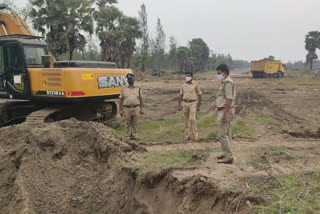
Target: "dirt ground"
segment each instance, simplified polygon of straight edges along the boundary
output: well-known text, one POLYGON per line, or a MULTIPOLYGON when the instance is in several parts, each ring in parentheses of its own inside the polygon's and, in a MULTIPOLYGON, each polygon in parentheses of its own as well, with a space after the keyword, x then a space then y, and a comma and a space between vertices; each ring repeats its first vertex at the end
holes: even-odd
MULTIPOLYGON (((152 204, 152 213, 176 213, 171 210, 178 210, 177 213, 251 213, 259 212, 250 206, 267 202, 267 197, 260 195, 256 198, 252 197, 250 184, 267 179, 272 179, 276 177, 284 177, 291 174, 304 175, 319 171, 320 151, 320 82, 307 76, 288 75, 283 79, 252 79, 250 73, 245 71, 233 71, 232 77, 236 83, 238 93, 236 110, 237 117, 234 123, 246 126, 254 132, 254 136, 241 133, 234 135, 233 147, 235 161, 234 165, 219 165, 215 160, 220 151, 220 146, 215 137, 211 139, 206 137, 208 130, 205 126, 206 133, 199 130, 202 141, 186 143, 182 142, 182 132, 179 138, 173 141, 148 142, 144 144, 148 152, 193 151, 196 155, 200 151, 212 150, 192 166, 173 169, 158 183, 154 186, 149 195, 143 189, 140 199, 148 204, 152 204), (180 185, 193 179, 201 179, 206 187, 200 195, 211 195, 200 200, 197 195, 187 199, 183 197, 172 206, 177 209, 162 210, 166 203, 162 201, 154 203, 155 198, 166 196, 172 179, 180 185), (193 200, 198 200, 198 206, 192 207, 193 200), (208 190, 206 185, 211 185, 212 193, 208 190)), ((146 92, 146 114, 142 120, 152 120, 159 118, 181 116, 176 110, 177 104, 177 98, 180 86, 178 76, 171 80, 147 82, 140 83, 146 92)), ((215 95, 220 85, 213 73, 196 75, 195 78, 200 82, 203 92, 202 114, 197 117, 201 120, 208 117, 215 117, 214 112, 215 95)), ((192 190, 188 189, 183 194, 189 195, 192 190)), ((173 198, 179 198, 174 190, 170 190, 176 194, 173 198)), ((242 129, 244 133, 249 131, 242 129)))
MULTIPOLYGON (((307 181, 307 176, 319 173, 320 149, 320 82, 307 75, 288 74, 284 79, 252 79, 249 71, 232 71, 232 77, 236 84, 238 93, 236 109, 237 115, 234 123, 233 148, 235 161, 233 165, 217 165, 216 157, 221 151, 217 138, 214 103, 219 83, 214 73, 196 74, 195 78, 200 82, 203 93, 203 102, 201 111, 198 115, 198 123, 201 141, 197 142, 182 142, 183 132, 182 112, 177 112, 177 99, 183 76, 171 75, 156 78, 139 74, 139 84, 143 90, 146 104, 145 114, 141 117, 138 142, 130 142, 123 139, 123 130, 120 126, 114 130, 102 124, 81 122, 72 119, 48 124, 25 124, 0 129, 0 213, 133 213, 137 214, 230 213, 282 213, 289 213, 288 189, 284 194, 272 192, 274 182, 280 187, 287 187, 287 176, 294 175, 307 181)), ((312 204, 318 195, 311 191, 305 193, 302 189, 295 198, 302 208, 297 208, 290 213, 320 213, 320 208, 312 204), (315 196, 309 200, 310 195, 315 196)))

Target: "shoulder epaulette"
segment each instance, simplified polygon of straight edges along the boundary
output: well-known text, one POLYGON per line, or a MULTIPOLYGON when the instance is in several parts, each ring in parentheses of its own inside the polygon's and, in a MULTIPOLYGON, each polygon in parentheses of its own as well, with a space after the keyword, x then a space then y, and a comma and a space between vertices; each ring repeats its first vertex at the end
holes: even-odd
POLYGON ((223 82, 225 83, 232 83, 233 84, 234 83, 233 80, 229 79, 228 79, 223 82))

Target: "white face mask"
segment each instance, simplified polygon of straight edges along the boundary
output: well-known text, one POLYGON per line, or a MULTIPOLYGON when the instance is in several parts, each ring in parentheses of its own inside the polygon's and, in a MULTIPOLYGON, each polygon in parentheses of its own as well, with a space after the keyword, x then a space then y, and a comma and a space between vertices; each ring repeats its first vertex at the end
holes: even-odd
POLYGON ((220 75, 217 75, 218 80, 223 80, 224 78, 223 74, 218 74, 220 75))
POLYGON ((192 80, 192 77, 185 77, 185 80, 188 82, 192 80))

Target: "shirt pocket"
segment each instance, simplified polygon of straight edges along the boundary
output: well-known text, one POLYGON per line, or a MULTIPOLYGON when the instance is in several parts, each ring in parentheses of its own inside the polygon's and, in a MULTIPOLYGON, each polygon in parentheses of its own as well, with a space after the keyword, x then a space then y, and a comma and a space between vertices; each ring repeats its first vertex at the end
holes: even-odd
POLYGON ((194 93, 195 92, 195 88, 192 86, 184 86, 184 90, 183 88, 184 93, 191 94, 189 93, 194 93))
POLYGON ((133 90, 131 94, 131 96, 138 100, 139 100, 139 90, 133 90))

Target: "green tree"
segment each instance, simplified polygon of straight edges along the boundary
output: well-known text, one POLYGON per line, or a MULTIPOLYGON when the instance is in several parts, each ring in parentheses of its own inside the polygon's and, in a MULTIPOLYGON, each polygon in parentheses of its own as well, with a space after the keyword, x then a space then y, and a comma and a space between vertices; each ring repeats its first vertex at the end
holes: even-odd
POLYGON ((230 68, 235 69, 249 69, 250 67, 250 62, 243 60, 232 60, 232 67, 230 68))
MULTIPOLYGON (((204 71, 208 70, 209 62, 209 49, 206 43, 201 39, 191 39, 193 40, 189 42, 189 48, 187 47, 179 47, 177 50, 177 61, 179 72, 185 72, 190 71, 195 72, 204 71)), ((212 66, 213 61, 210 61, 210 65, 212 66)))
POLYGON ((162 26, 161 21, 158 17, 157 21, 156 30, 156 36, 153 42, 153 56, 154 60, 152 61, 156 64, 154 65, 156 69, 156 70, 160 71, 161 70, 161 66, 165 56, 165 46, 166 36, 163 29, 163 24, 162 26))
POLYGON ((99 53, 98 48, 97 46, 93 40, 90 40, 87 45, 87 48, 84 54, 85 54, 85 60, 97 61, 101 59, 100 52, 99 53))
POLYGON ((169 39, 169 52, 167 58, 167 60, 169 67, 174 69, 175 70, 176 70, 177 64, 177 41, 174 36, 171 36, 169 39))
POLYGON ((130 66, 130 60, 135 50, 136 43, 136 39, 141 38, 141 32, 139 27, 139 23, 137 19, 125 16, 119 9, 112 5, 115 2, 113 1, 100 0, 97 4, 99 9, 94 13, 94 17, 97 23, 96 32, 100 41, 101 52, 101 56, 103 61, 110 61, 115 62, 123 67, 130 66))
POLYGON ((122 12, 114 6, 110 5, 98 4, 99 6, 98 10, 94 13, 94 17, 97 23, 96 29, 96 33, 100 41, 101 52, 102 56, 102 61, 106 61, 119 62, 120 60, 120 52, 119 48, 121 39, 120 38, 121 34, 119 26, 120 21, 123 16, 122 12))
POLYGON ((120 21, 121 37, 120 45, 121 61, 122 67, 130 67, 131 57, 132 59, 133 54, 136 50, 136 40, 142 36, 142 34, 139 27, 139 23, 137 19, 135 18, 123 16, 120 21))
POLYGON ((91 35, 93 32, 93 23, 92 14, 94 10, 92 6, 92 2, 89 0, 58 0, 54 1, 50 0, 29 0, 32 7, 30 12, 30 16, 32 19, 33 27, 44 35, 45 35, 50 49, 54 55, 61 54, 68 52, 69 54, 69 59, 72 60, 74 50, 78 49, 82 51, 84 50, 86 43, 86 39, 83 32, 87 32, 91 35))
POLYGON ((217 59, 216 55, 212 50, 211 55, 208 60, 208 70, 213 71, 214 71, 217 66, 216 67, 217 63, 217 59))
POLYGON ((188 47, 179 47, 177 50, 177 56, 178 72, 180 73, 184 73, 190 70, 190 64, 192 68, 192 65, 193 59, 191 59, 192 52, 191 51, 188 47))
POLYGON ((108 5, 110 5, 118 3, 118 0, 93 0, 91 1, 96 2, 96 4, 100 7, 108 5))
POLYGON ((209 49, 207 45, 202 39, 198 38, 199 39, 192 39, 191 43, 190 41, 189 43, 192 54, 192 55, 196 60, 194 67, 194 72, 205 71, 208 69, 208 65, 209 53, 209 49))
POLYGON ((15 3, 13 1, 9 0, 2 0, 1 4, 0 2, 0 7, 9 8, 10 8, 15 11, 18 12, 19 12, 17 7, 15 3))
POLYGON ((227 64, 230 68, 234 68, 234 62, 230 54, 224 55, 226 54, 216 54, 212 52, 208 62, 208 69, 213 70, 215 70, 218 65, 223 64, 227 64))
POLYGON ((306 54, 306 58, 305 69, 309 63, 310 66, 310 71, 312 71, 313 65, 313 61, 319 58, 318 57, 316 53, 316 51, 319 47, 320 49, 320 32, 316 31, 312 31, 308 33, 305 38, 305 48, 308 52, 307 56, 306 54))
POLYGON ((227 61, 226 64, 229 65, 230 68, 233 68, 233 60, 231 55, 229 54, 227 54, 226 61, 227 61))
POLYGON ((147 13, 145 4, 142 4, 140 9, 138 13, 139 13, 139 22, 142 34, 142 41, 140 51, 139 61, 141 64, 141 71, 145 72, 145 67, 147 63, 149 60, 149 38, 148 19, 148 15, 147 13))

